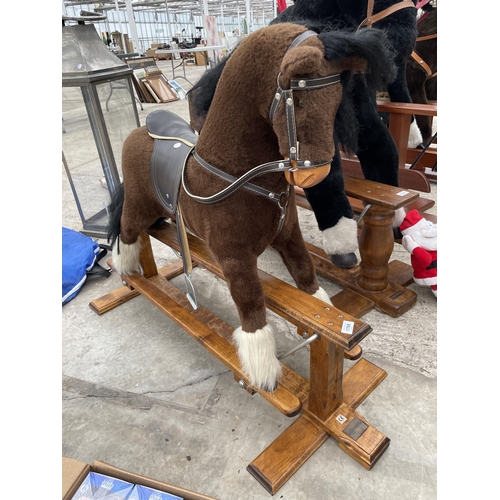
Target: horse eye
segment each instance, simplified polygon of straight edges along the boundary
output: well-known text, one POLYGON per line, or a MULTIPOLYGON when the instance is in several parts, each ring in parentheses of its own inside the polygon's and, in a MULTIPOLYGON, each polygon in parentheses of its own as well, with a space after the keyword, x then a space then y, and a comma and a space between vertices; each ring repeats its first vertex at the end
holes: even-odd
POLYGON ((299 107, 304 108, 304 104, 302 100, 299 100, 298 105, 299 107))

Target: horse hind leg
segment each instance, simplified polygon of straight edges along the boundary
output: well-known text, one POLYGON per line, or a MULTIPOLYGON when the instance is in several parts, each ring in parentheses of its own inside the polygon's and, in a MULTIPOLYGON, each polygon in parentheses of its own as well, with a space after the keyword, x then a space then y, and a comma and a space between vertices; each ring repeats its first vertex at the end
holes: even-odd
POLYGON ((108 240, 111 240, 113 269, 120 275, 127 274, 131 274, 137 271, 142 274, 142 268, 140 263, 141 243, 140 234, 157 220, 158 216, 136 209, 130 209, 130 203, 123 202, 124 194, 123 186, 121 186, 120 191, 115 197, 110 207, 110 218, 108 228, 108 240))
POLYGON ((130 244, 127 244, 123 242, 120 235, 118 239, 112 248, 112 257, 113 267, 118 274, 131 274, 138 270, 142 275, 142 269, 140 263, 140 252, 141 246, 140 239, 137 234, 136 241, 130 244))

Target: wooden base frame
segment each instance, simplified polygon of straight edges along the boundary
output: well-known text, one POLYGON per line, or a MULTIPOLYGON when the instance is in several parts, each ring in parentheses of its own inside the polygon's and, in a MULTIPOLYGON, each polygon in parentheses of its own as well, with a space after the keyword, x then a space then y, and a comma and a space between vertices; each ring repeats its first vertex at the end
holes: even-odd
MULTIPOLYGON (((416 293, 405 287, 413 282, 413 270, 411 266, 399 261, 389 261, 394 247, 394 236, 392 226, 395 215, 395 211, 417 201, 420 197, 417 192, 378 183, 345 175, 345 191, 348 196, 359 201, 366 210, 363 216, 359 238, 359 248, 361 263, 349 269, 343 269, 334 265, 327 254, 321 249, 311 244, 307 245, 316 267, 317 272, 372 302, 373 307, 393 317, 399 317, 414 306, 417 298, 416 293)), ((303 208, 311 209, 302 190, 296 187, 297 205, 303 208)))
MULTIPOLYGON (((249 464, 247 469, 269 493, 275 494, 321 445, 330 436, 337 440, 341 449, 370 471, 390 443, 390 439, 369 424, 355 409, 376 388, 387 375, 385 371, 365 359, 360 359, 344 374, 344 357, 355 359, 360 356, 359 342, 371 332, 371 327, 358 318, 371 308, 370 301, 349 290, 344 290, 331 299, 336 306, 331 306, 266 273, 259 271, 265 292, 267 307, 295 325, 304 338, 316 333, 320 336, 310 344, 310 378, 305 378, 282 363, 283 376, 274 392, 258 391, 252 387, 242 370, 232 339, 233 328, 204 307, 194 310, 183 293, 168 280, 182 273, 182 262, 178 261, 158 270, 155 263, 150 241, 152 236, 176 250, 180 250, 174 224, 165 220, 141 235, 141 264, 145 273, 122 276, 124 286, 90 303, 90 308, 98 314, 102 314, 140 294, 149 300, 222 362, 233 372, 236 380, 251 394, 257 392, 283 414, 290 417, 300 416, 283 433, 249 464), (350 335, 341 332, 343 321, 352 321, 354 326, 350 335)), ((201 240, 189 235, 189 244, 194 264, 204 267, 215 275, 224 278, 221 271, 211 258, 208 250, 201 240)))

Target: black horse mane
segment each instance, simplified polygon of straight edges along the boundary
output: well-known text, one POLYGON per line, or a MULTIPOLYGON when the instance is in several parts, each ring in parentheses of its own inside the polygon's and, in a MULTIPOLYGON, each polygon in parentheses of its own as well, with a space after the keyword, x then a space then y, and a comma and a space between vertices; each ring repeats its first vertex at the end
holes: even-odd
MULTIPOLYGON (((367 60, 368 71, 364 74, 354 75, 349 71, 344 71, 341 76, 343 91, 342 99, 335 120, 335 137, 347 153, 355 153, 357 149, 358 126, 351 94, 356 81, 361 79, 366 86, 369 94, 375 95, 376 90, 382 90, 394 79, 396 72, 391 52, 387 49, 387 42, 384 32, 374 29, 365 29, 358 31, 351 29, 338 30, 333 27, 334 23, 330 18, 326 23, 306 20, 292 21, 317 33, 325 48, 325 57, 330 60, 339 60, 349 57, 359 57, 367 60)), ((197 116, 206 116, 214 96, 217 84, 227 61, 238 49, 237 45, 234 50, 223 59, 213 68, 206 72, 188 93, 190 105, 197 116)), ((277 18, 271 22, 287 22, 286 18, 277 18)), ((339 20, 336 26, 344 26, 339 20)))

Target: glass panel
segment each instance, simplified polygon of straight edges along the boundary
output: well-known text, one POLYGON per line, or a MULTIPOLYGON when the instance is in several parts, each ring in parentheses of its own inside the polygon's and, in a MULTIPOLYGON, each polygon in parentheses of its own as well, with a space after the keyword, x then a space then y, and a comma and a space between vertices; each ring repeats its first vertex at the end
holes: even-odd
MULTIPOLYGON (((103 211, 110 201, 108 190, 103 186, 102 181, 104 175, 97 147, 91 127, 90 122, 81 89, 77 87, 62 87, 62 149, 64 153, 70 177, 76 191, 76 204, 80 207, 82 222, 85 229, 86 221, 90 220, 103 211)), ((107 223, 105 218, 100 225, 104 228, 107 223)))
POLYGON ((129 78, 125 78, 108 82, 101 83, 96 86, 106 126, 118 171, 120 177, 122 177, 121 162, 121 156, 123 143, 132 130, 138 126, 134 110, 135 102, 131 96, 128 84, 129 78))
POLYGON ((79 208, 84 230, 105 230, 107 223, 106 208, 109 204, 110 198, 102 165, 102 158, 106 157, 108 165, 116 164, 118 175, 122 180, 121 157, 123 143, 132 130, 138 127, 138 123, 135 108, 135 102, 132 98, 128 84, 127 78, 110 81, 106 81, 95 85, 99 101, 94 108, 91 104, 93 94, 86 89, 82 91, 81 87, 62 87, 63 130, 62 145, 68 168, 70 180, 73 184, 76 204, 79 208), (91 123, 101 124, 96 128, 98 135, 97 141, 92 130, 91 123), (83 93, 88 95, 88 108, 87 110, 83 93), (90 121, 89 111, 93 115, 90 121))

